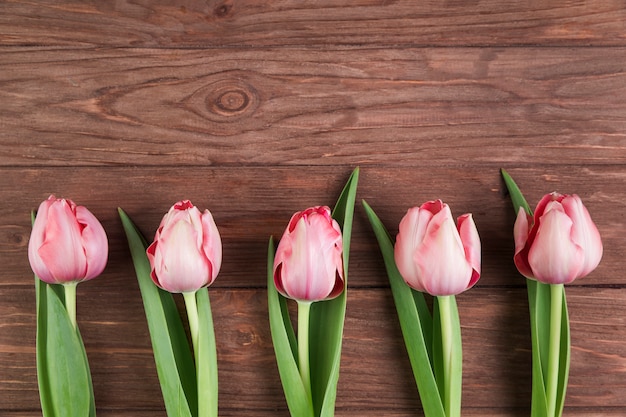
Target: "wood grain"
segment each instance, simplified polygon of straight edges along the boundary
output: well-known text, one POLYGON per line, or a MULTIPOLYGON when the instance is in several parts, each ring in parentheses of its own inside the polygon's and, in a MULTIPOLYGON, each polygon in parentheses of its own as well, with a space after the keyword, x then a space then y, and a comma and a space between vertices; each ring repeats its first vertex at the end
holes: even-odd
MULTIPOLYGON (((530 360, 528 319, 525 289, 475 288, 458 297, 462 328, 464 356, 464 408, 497 410, 504 405, 521 410, 526 409, 530 394, 529 366, 530 360)), ((388 412, 406 416, 414 415, 419 405, 389 289, 354 289, 349 292, 338 398, 338 415, 384 415, 388 412)), ((128 410, 160 410, 162 405, 140 298, 137 288, 113 288, 102 285, 96 280, 79 287, 79 322, 92 367, 96 401, 109 407, 121 404, 128 410)), ((210 290, 216 332, 220 383, 220 406, 225 415, 247 414, 247 410, 255 410, 262 415, 287 415, 276 368, 267 319, 266 292, 252 289, 210 290)), ((626 298, 623 290, 571 287, 567 289, 572 331, 572 364, 567 403, 572 410, 582 407, 626 407, 626 381, 619 369, 625 369, 626 359, 625 336, 616 330, 623 327, 623 318, 610 313, 626 309, 626 298)), ((0 296, 0 313, 6 318, 1 340, 0 365, 4 370, 0 388, 12 410, 33 409, 37 401, 34 349, 23 349, 34 344, 34 301, 33 288, 13 289, 2 288, 0 296)))
POLYGON ((549 191, 580 194, 596 222, 604 242, 604 258, 595 272, 567 288, 572 334, 572 362, 565 417, 616 417, 626 415, 626 282, 624 278, 626 245, 626 8, 623 0, 571 0, 517 1, 477 0, 237 1, 27 1, 11 0, 0 3, 0 417, 40 417, 35 361, 35 306, 33 280, 27 259, 31 211, 52 192, 88 207, 103 223, 110 241, 109 263, 103 275, 78 287, 78 321, 88 349, 99 417, 165 417, 139 291, 117 211, 122 206, 149 239, 172 203, 185 197, 214 213, 224 244, 224 265, 210 291, 217 334, 220 386, 220 416, 288 416, 269 333, 266 296, 266 252, 269 235, 280 236, 292 212, 313 205, 332 205, 354 166, 361 169, 352 243, 347 313, 336 416, 397 417, 421 415, 420 407, 379 250, 359 201, 365 198, 393 234, 408 207, 441 197, 456 215, 472 211, 483 243, 483 273, 477 287, 458 296, 464 347, 463 416, 520 417, 529 415, 531 372, 528 315, 524 281, 512 264, 514 214, 498 170, 505 167, 518 182, 532 206, 549 191))
POLYGON ((0 45, 37 46, 43 45, 80 47, 89 46, 152 47, 255 47, 303 45, 325 48, 327 44, 383 47, 393 45, 426 46, 474 45, 481 46, 544 45, 577 46, 600 45, 624 45, 626 40, 626 12, 622 0, 594 0, 584 1, 568 0, 503 2, 495 0, 469 0, 392 1, 378 0, 303 2, 293 0, 276 2, 213 0, 202 2, 122 1, 110 2, 73 0, 62 2, 36 2, 16 1, 4 2, 0 7, 0 45))
POLYGON ((398 164, 418 166, 489 164, 499 166, 524 160, 540 164, 623 164, 626 160, 626 73, 622 62, 626 61, 626 48, 567 49, 563 48, 458 48, 312 51, 305 49, 255 50, 224 49, 202 50, 57 49, 5 48, 0 69, 0 119, 2 124, 0 166, 70 165, 275 165, 398 164))

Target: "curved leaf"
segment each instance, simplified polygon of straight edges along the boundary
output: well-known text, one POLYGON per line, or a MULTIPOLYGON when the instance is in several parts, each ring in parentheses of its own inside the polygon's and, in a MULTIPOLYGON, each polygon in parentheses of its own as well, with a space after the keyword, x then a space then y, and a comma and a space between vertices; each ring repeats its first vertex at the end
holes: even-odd
POLYGON ((57 293, 58 289, 54 286, 43 282, 36 278, 37 301, 37 358, 38 378, 42 410, 44 417, 70 417, 91 416, 95 415, 95 410, 90 372, 84 347, 78 330, 74 328, 62 300, 57 293))
POLYGON ((193 359, 185 331, 175 303, 171 294, 158 288, 152 281, 150 277, 150 266, 146 254, 147 242, 125 212, 120 208, 119 213, 128 241, 142 297, 152 344, 156 366, 165 405, 168 416, 185 417, 197 417, 197 401, 196 373, 193 359))
POLYGON ((362 203, 380 246, 387 272, 406 347, 424 411, 425 417, 445 417, 444 407, 432 366, 436 366, 433 359, 432 349, 434 338, 433 321, 422 293, 412 290, 404 281, 395 265, 393 243, 389 234, 375 212, 364 200, 362 203))
POLYGON ((268 304, 270 327, 277 364, 286 401, 291 415, 295 417, 313 417, 314 413, 309 402, 308 397, 300 376, 297 361, 297 349, 294 349, 296 343, 293 328, 290 321, 285 300, 278 292, 275 287, 273 277, 273 267, 275 252, 273 238, 270 238, 268 248, 267 270, 268 278, 267 286, 268 290, 268 304))
POLYGON ((332 216, 339 224, 342 230, 344 277, 344 291, 335 299, 314 303, 311 308, 309 347, 310 347, 311 375, 311 384, 315 416, 329 417, 334 415, 337 387, 339 375, 344 324, 347 301, 348 269, 353 218, 359 174, 359 168, 355 168, 342 191, 333 210, 332 216))

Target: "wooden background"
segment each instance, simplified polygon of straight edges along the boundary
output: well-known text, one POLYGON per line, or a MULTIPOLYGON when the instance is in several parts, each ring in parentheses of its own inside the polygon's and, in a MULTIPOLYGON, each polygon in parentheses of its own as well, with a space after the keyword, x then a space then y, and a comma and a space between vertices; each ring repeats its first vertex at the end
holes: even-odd
MULTIPOLYGON (((606 246, 603 261, 595 272, 567 288, 572 330, 572 364, 565 416, 626 416, 626 238, 626 3, 622 0, 498 0, 354 1, 191 1, 8 1, 0 2, 0 190, 2 197, 0 238, 0 416, 29 417, 40 415, 35 364, 35 293, 26 251, 30 230, 29 212, 52 193, 88 207, 103 223, 110 240, 109 265, 102 276, 78 287, 78 320, 91 364, 98 416, 165 416, 140 295, 116 207, 123 207, 149 238, 172 203, 184 198, 212 211, 224 240, 224 264, 217 282, 210 288, 218 350, 221 416, 288 416, 270 339, 266 297, 266 248, 269 235, 280 236, 292 213, 312 205, 333 204, 354 166, 362 168, 357 200, 367 199, 393 233, 407 208, 439 197, 450 204, 454 215, 473 212, 483 243, 483 276, 476 287, 458 297, 464 346, 463 414, 469 416, 528 416, 530 399, 530 343, 525 283, 512 264, 514 215, 498 170, 508 168, 533 206, 545 192, 579 193, 597 223, 606 246)), ((336 416, 400 416, 422 415, 377 244, 359 202, 355 213, 347 312, 336 416)))

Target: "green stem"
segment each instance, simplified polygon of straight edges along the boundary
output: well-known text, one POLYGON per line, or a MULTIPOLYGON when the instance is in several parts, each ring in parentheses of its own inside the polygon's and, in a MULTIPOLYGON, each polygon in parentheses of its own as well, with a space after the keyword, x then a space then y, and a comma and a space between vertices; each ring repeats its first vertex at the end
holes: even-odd
POLYGON ((65 306, 74 329, 76 329, 77 325, 76 318, 76 290, 78 282, 74 281, 63 284, 64 289, 65 301, 65 306))
POLYGON ((190 332, 195 354, 197 355, 198 347, 198 312, 195 292, 188 292, 183 293, 188 319, 190 332))
POLYGON ((304 302, 298 301, 298 322, 297 327, 298 349, 298 355, 300 376, 308 398, 308 402, 312 405, 312 395, 310 375, 309 337, 310 329, 309 320, 310 322, 310 314, 311 302, 304 302))
POLYGON ((461 388, 459 383, 462 370, 460 356, 454 349, 461 349, 461 346, 455 346, 459 342, 458 337, 455 333, 460 331, 460 329, 456 329, 458 321, 458 312, 455 305, 455 296, 437 296, 439 309, 441 328, 441 339, 444 377, 444 391, 443 400, 445 412, 447 417, 455 417, 460 416, 460 396, 461 388))
POLYGON ((559 373, 560 345, 563 295, 564 289, 562 284, 552 284, 550 287, 550 326, 547 382, 546 393, 548 409, 548 417, 555 417, 556 411, 559 373))

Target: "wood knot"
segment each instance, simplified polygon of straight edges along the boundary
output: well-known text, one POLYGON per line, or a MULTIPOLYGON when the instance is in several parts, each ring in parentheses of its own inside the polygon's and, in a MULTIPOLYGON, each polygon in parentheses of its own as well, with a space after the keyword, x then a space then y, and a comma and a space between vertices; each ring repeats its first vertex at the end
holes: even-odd
POLYGON ((221 4, 214 9, 214 13, 216 17, 221 18, 226 17, 230 12, 232 8, 232 5, 228 4, 221 4))
POLYGON ((259 102, 258 94, 252 86, 241 80, 220 80, 205 87, 205 105, 211 119, 218 119, 225 121, 246 116, 252 114, 258 106, 259 102))
POLYGON ((244 111, 251 101, 246 91, 238 89, 231 89, 233 90, 226 91, 219 95, 214 103, 216 112, 217 111, 227 115, 244 111))

